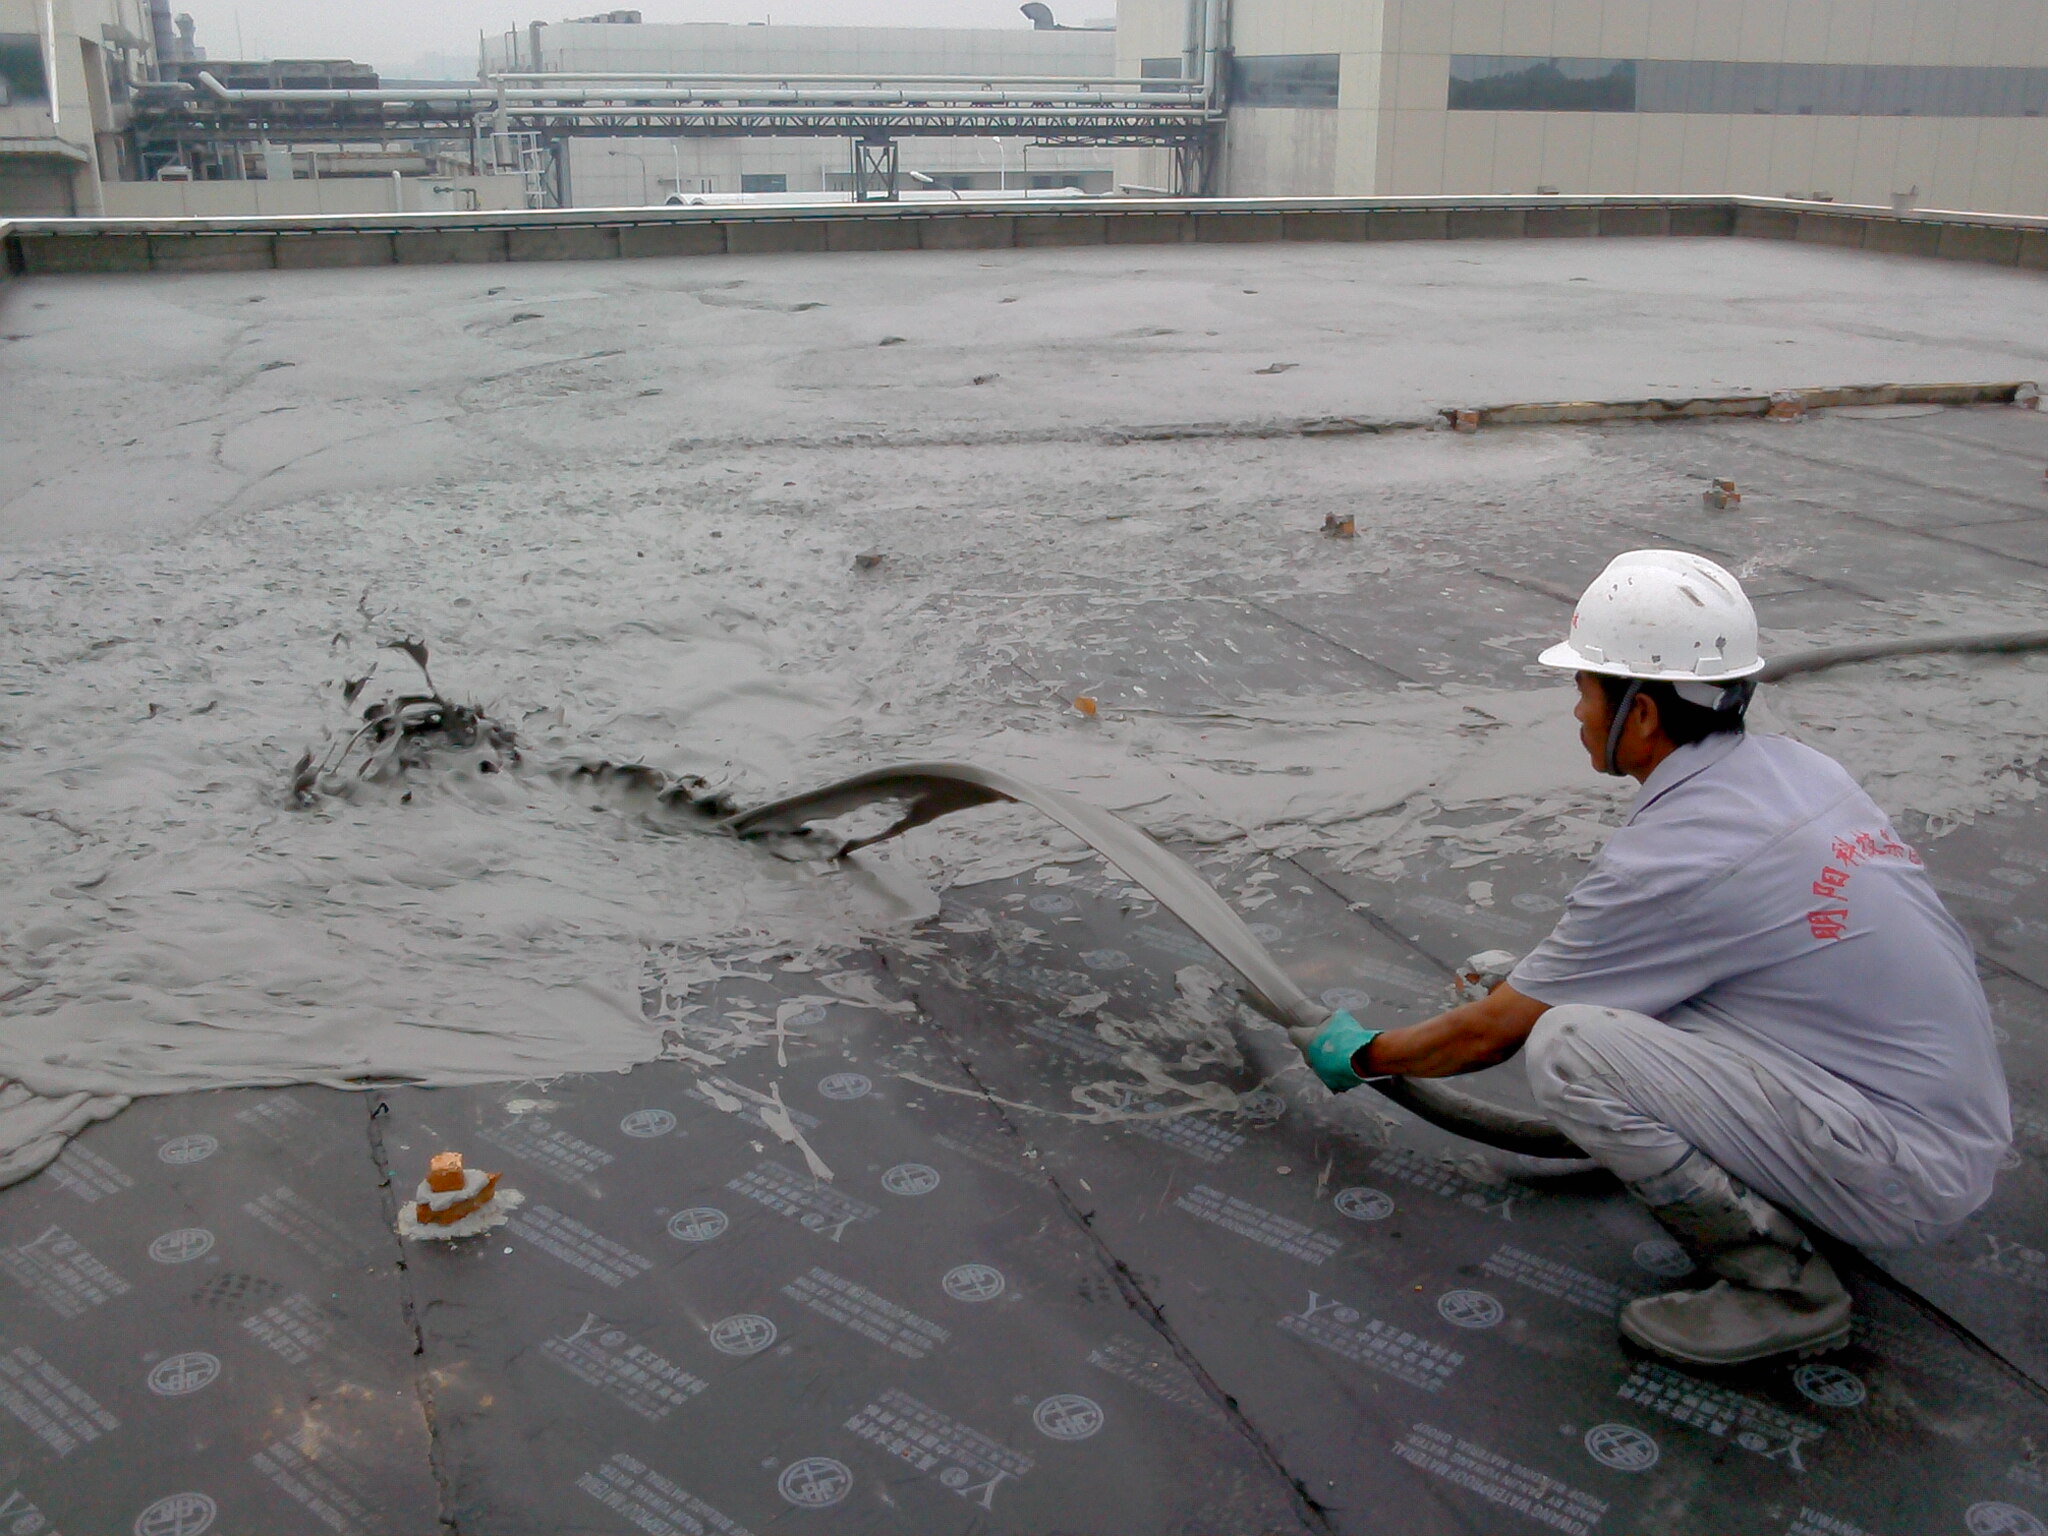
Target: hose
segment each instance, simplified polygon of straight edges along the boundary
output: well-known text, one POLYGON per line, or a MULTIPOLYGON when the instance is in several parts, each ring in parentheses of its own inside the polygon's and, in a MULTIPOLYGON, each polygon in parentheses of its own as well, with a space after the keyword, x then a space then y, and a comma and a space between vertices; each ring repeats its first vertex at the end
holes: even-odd
POLYGON ((2048 650, 2048 630, 2033 630, 1991 634, 1931 636, 1905 639, 1855 642, 1800 652, 1767 663, 1757 677, 1759 683, 1775 682, 1860 661, 1932 654, 2013 654, 2048 650))
MULTIPOLYGON (((847 842, 836 851, 841 857, 956 811, 1003 800, 1029 805, 1074 833, 1183 922, 1244 979, 1246 1002, 1280 1028, 1237 1031, 1246 1062, 1288 1105, 1327 1132, 1346 1139, 1378 1140, 1332 1111, 1337 1101, 1307 1066, 1301 1053, 1328 1015, 1292 981, 1231 907, 1193 869, 1140 829, 1104 809, 1002 772, 958 763, 917 763, 870 771, 730 817, 723 825, 741 838, 802 834, 809 823, 827 820, 875 803, 898 802, 906 808, 896 821, 878 833, 847 842)), ((1542 1159, 1583 1160, 1584 1152, 1547 1120, 1481 1099, 1434 1078, 1369 1079, 1368 1086, 1433 1126, 1498 1149, 1542 1159)), ((2048 630, 1851 643, 1795 653, 1767 664, 1757 679, 1768 683, 1872 659, 1947 653, 2010 654, 2048 650, 2048 630)))
MULTIPOLYGON (((1327 1130, 1354 1140, 1361 1134, 1332 1113, 1334 1098, 1309 1069, 1300 1054, 1329 1014, 1290 978, 1232 909, 1199 874, 1146 833, 1104 809, 999 771, 953 763, 922 763, 875 770, 732 817, 724 825, 741 838, 800 833, 807 824, 879 802, 899 802, 906 810, 889 828, 842 846, 841 856, 963 808, 1009 800, 1035 808, 1080 838, 1189 927, 1244 979, 1247 1003, 1281 1028, 1274 1031, 1239 1030, 1238 1044, 1270 1090, 1327 1130)), ((1551 1159, 1583 1159, 1583 1152, 1546 1120, 1475 1098, 1438 1080, 1397 1078, 1371 1081, 1370 1086, 1422 1119, 1454 1134, 1526 1156, 1551 1159)))

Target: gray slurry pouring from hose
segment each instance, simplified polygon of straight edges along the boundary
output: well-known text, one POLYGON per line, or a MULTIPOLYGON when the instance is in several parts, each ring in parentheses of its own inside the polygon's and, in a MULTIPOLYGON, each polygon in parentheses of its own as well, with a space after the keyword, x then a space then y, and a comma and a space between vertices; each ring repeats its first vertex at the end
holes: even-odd
POLYGON ((1579 600, 1568 639, 1542 658, 1579 676, 1582 737, 1598 770, 1645 783, 1619 844, 1577 888, 1562 923, 1530 961, 1493 950, 1473 957, 1460 972, 1461 1007, 1401 1031, 1371 1030, 1308 997, 1208 883, 1166 848, 1111 812, 1008 774, 962 764, 918 763, 872 771, 732 817, 727 824, 741 838, 789 836, 871 804, 900 805, 895 822, 834 850, 841 857, 962 809, 1011 800, 1046 814, 1158 900, 1243 978, 1246 1001, 1280 1028, 1234 1030, 1248 1068, 1320 1135, 1374 1144, 1385 1130, 1346 1112, 1334 1094, 1365 1084, 1436 1127, 1513 1155, 1606 1165, 1716 1278, 1710 1287, 1631 1302, 1621 1331, 1638 1346, 1687 1365, 1724 1366, 1839 1347, 1850 1337, 1850 1297, 1798 1220, 1841 1242, 1903 1249, 1947 1235, 1983 1201, 2012 1134, 2006 1091, 1969 945, 1882 813, 1830 759, 1778 737, 1745 738, 1742 720, 1757 685, 1887 656, 2048 650, 2048 630, 1866 642, 1762 659, 1752 607, 1733 574, 1695 554, 1647 549, 1618 556, 1579 600), (1517 1112, 1447 1086, 1440 1078, 1497 1064, 1528 1047, 1531 1083, 1552 1118, 1517 1112), (1837 1006, 1850 973, 1875 966, 1892 982, 1863 990, 1864 1013, 1837 1006))

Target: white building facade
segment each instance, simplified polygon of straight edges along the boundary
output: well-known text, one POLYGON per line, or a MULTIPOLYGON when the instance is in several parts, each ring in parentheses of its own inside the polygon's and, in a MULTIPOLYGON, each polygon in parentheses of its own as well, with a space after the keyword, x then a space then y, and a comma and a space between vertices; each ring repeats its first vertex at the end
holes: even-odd
POLYGON ((100 213, 100 183, 130 174, 124 133, 134 89, 149 80, 154 57, 148 0, 0 0, 0 212, 62 216, 100 213))
MULTIPOLYGON (((1113 31, 1017 28, 833 27, 706 24, 671 25, 589 21, 527 27, 486 41, 483 70, 648 75, 841 75, 890 82, 909 76, 1109 76, 1117 65, 1113 31)), ((576 138, 567 143, 567 203, 587 207, 658 205, 673 195, 728 198, 743 193, 762 197, 842 192, 851 180, 852 150, 845 138, 638 138, 576 138)), ((900 141, 901 167, 928 175, 936 188, 1021 192, 1070 186, 1093 192, 1111 191, 1113 150, 1035 147, 1029 140, 984 138, 905 138, 900 141)))
MULTIPOLYGON (((1215 191, 1227 195, 1366 195, 1735 193, 2018 213, 2048 213, 2048 0, 1230 0, 1230 109, 1215 191)), ((1180 64, 1188 32, 1187 0, 1120 0, 1119 74, 1164 73, 1180 64)), ((1162 154, 1122 151, 1121 179, 1159 184, 1166 173, 1162 154)))

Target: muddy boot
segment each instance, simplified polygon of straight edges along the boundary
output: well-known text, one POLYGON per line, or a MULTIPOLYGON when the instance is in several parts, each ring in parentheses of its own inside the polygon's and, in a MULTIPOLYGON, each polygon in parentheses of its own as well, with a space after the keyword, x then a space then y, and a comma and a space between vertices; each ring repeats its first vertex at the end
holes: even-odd
POLYGON ((1786 1353, 1815 1354, 1849 1342, 1851 1300, 1826 1258, 1814 1251, 1796 1223, 1696 1151, 1667 1173, 1629 1186, 1683 1246, 1720 1278, 1708 1288, 1637 1300, 1623 1308, 1619 1325, 1624 1336, 1648 1351, 1694 1366, 1731 1366, 1786 1353))

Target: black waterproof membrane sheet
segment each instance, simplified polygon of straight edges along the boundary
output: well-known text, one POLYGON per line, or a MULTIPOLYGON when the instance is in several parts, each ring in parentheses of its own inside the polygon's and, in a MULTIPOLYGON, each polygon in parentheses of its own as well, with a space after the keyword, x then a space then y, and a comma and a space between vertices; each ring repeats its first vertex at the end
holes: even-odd
MULTIPOLYGON (((1978 945, 2014 1091, 2019 1140, 1993 1202, 1947 1245, 1854 1266, 1855 1343, 1827 1357, 1717 1373, 1678 1371, 1624 1347, 1613 1322, 1624 1301, 1684 1281, 1688 1261, 1606 1176, 1549 1171, 1457 1142, 1364 1093, 1352 1110, 1383 1144, 1319 1141, 1191 1024, 1229 1004, 1207 991, 1215 958, 1124 879, 1087 856, 950 892, 936 922, 830 976, 756 960, 709 988, 673 990, 651 954, 643 994, 665 1056, 629 1072, 450 1090, 218 1092, 148 1100, 85 1133, 42 1175, 0 1194, 0 1532, 12 1536, 380 1536, 384 1533, 1153 1532, 1567 1533, 1571 1536, 2048 1536, 2048 829, 2025 803, 1924 843, 1929 868, 1978 945), (525 1197, 501 1227, 455 1244, 401 1243, 392 1222, 433 1152, 453 1147, 525 1197), (1207 1100, 1148 1079, 1129 1054, 1139 1036, 1179 1083, 1214 1085, 1207 1100)), ((1809 549, 1760 591, 1767 626, 1834 623, 1903 578, 1929 588, 2040 580, 2044 521, 2003 510, 2039 424, 1954 412, 1868 424, 1846 469, 1763 427, 1641 429, 1637 451, 1785 490, 1720 523, 1631 508, 1545 545, 1467 549, 1436 589, 1268 604, 1219 597, 1260 687, 1512 681, 1524 674, 1501 638, 1562 624, 1571 592, 1621 542, 1681 541, 1733 559, 1796 523, 1809 549), (1948 498, 1882 477, 1887 455, 1953 487, 1948 498)), ((1544 932, 1583 864, 1525 854, 1474 868, 1424 860, 1379 881, 1314 851, 1203 861, 1309 992, 1382 1025, 1442 1007, 1449 967, 1476 948, 1524 949, 1544 932)), ((1234 687, 1223 646, 1193 647, 1169 613, 1144 647, 1086 633, 1077 609, 1071 651, 1123 657, 1132 687, 1163 686, 1188 707, 1234 687)), ((1016 664, 1051 684, 1074 668, 1052 641, 1016 664)), ((1526 1104, 1514 1062, 1470 1080, 1476 1090, 1526 1104)))

